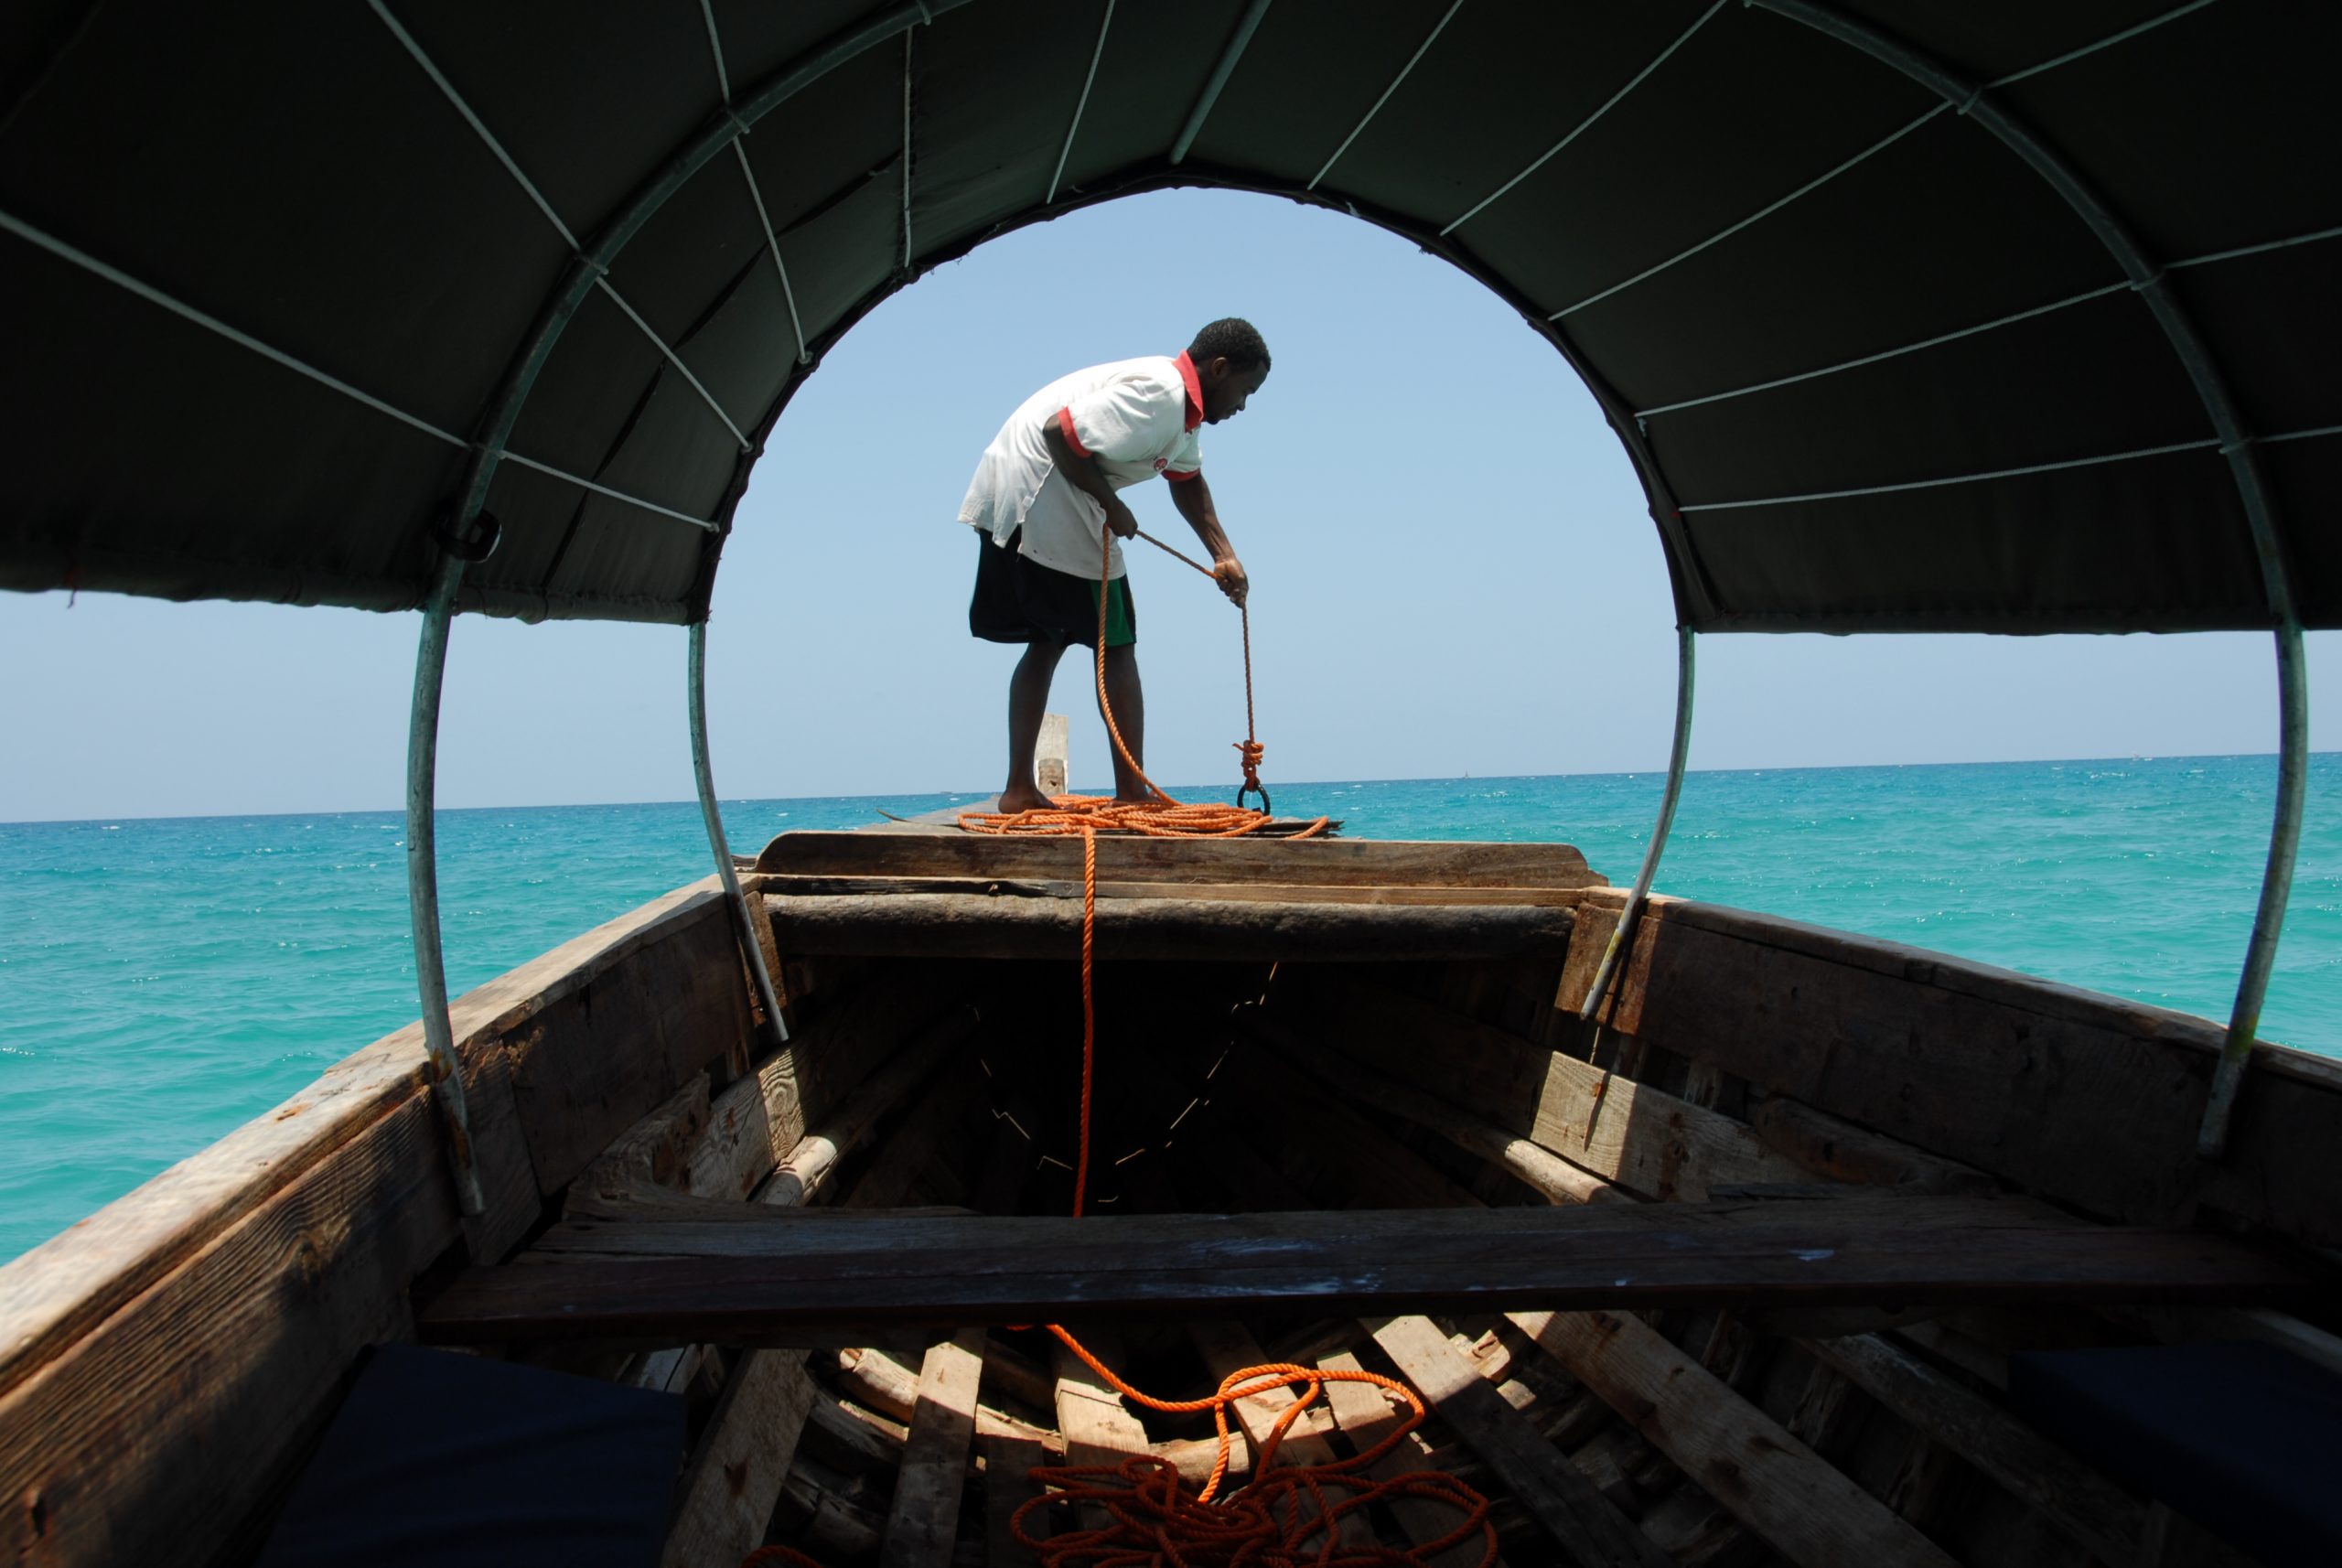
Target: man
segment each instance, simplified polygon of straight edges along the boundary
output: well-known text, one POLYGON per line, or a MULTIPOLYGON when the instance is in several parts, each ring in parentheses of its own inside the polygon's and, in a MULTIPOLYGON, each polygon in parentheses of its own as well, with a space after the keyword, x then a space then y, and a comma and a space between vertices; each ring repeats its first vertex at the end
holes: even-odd
MULTIPOLYGON (((1009 770, 997 809, 1006 813, 1047 807, 1034 778, 1034 754, 1055 668, 1069 643, 1097 647, 1104 543, 1105 683, 1114 719, 1133 760, 1143 765, 1144 700, 1135 656, 1135 614, 1118 542, 1137 532, 1137 520, 1114 492, 1159 473, 1169 483, 1175 505, 1213 558, 1215 580, 1233 603, 1243 605, 1250 584, 1219 523, 1201 469, 1197 428, 1240 413, 1270 372, 1270 355, 1258 330, 1241 319, 1225 318, 1207 325, 1181 356, 1136 359, 1080 371, 1047 386, 1017 408, 984 452, 959 516, 982 534, 969 628, 978 639, 1026 645, 1009 683, 1009 770)), ((1116 800, 1142 803, 1149 794, 1134 768, 1115 754, 1116 800)))

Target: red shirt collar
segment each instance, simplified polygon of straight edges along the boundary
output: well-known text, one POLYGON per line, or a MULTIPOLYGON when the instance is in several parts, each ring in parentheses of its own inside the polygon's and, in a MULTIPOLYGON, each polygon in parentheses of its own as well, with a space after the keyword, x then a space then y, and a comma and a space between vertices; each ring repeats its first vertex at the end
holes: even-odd
POLYGON ((1202 390, 1196 368, 1188 352, 1184 351, 1174 360, 1185 387, 1187 401, 1185 430, 1194 432, 1204 420, 1205 409, 1202 390))

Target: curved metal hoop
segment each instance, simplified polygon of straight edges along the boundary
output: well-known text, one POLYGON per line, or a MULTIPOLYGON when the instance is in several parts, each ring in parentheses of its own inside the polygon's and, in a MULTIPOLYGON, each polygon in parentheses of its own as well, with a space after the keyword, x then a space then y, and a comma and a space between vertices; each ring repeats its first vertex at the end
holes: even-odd
POLYGON ((1991 96, 1985 84, 1970 81, 1913 45, 1817 0, 1746 0, 1861 50, 1929 89, 2002 141, 2067 201, 2111 252, 2163 329, 2204 405, 2239 490, 2275 631, 2280 692, 2280 758, 2274 819, 2260 899, 2232 1012, 2197 1139, 2198 1155, 2216 1159, 2224 1152, 2236 1097, 2250 1056, 2290 892, 2307 781, 2307 697, 2301 622, 2276 512, 2247 429, 2216 356, 2139 240, 2088 179, 2058 151, 1991 96))

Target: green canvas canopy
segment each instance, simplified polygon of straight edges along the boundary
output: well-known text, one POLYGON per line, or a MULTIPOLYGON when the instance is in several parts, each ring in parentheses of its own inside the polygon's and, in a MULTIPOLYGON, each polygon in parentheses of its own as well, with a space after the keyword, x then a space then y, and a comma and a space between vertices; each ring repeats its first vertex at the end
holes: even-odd
POLYGON ((724 539, 767 432, 824 353, 889 293, 1002 231, 1120 195, 1178 185, 1243 188, 1351 212, 1444 256, 1510 302, 1593 388, 1647 489, 1683 625, 1697 629, 2111 631, 2272 627, 2292 594, 2307 626, 2342 626, 2342 288, 2341 7, 2294 0, 948 0, 598 5, 417 0, 203 7, 142 0, 17 0, 0 19, 0 423, 9 456, 0 585, 408 608, 424 601, 445 541, 476 547, 489 513, 500 540, 465 575, 460 607, 502 615, 688 621, 703 615, 724 539))

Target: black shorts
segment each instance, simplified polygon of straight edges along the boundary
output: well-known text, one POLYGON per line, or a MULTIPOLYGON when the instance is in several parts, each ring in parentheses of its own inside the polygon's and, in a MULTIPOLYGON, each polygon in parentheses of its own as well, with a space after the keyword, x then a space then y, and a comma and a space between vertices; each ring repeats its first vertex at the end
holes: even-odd
MULTIPOLYGON (((1018 534, 1012 534, 1005 545, 994 545, 989 533, 978 531, 979 561, 969 616, 970 632, 979 639, 1007 643, 1055 642, 1096 647, 1099 628, 1099 582, 1041 565, 1020 553, 1018 534)), ((1135 609, 1126 576, 1112 580, 1108 595, 1106 647, 1133 645, 1136 633, 1135 609)))

